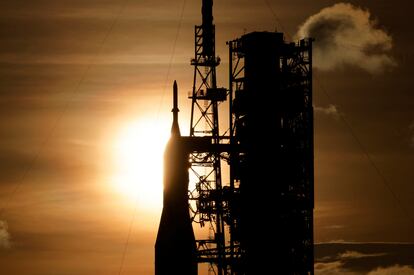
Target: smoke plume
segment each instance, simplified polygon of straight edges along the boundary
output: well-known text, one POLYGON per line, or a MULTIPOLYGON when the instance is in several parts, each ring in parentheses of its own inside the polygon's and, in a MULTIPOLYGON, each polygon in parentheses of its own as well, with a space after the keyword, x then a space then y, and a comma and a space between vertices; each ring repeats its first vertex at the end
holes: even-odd
POLYGON ((309 17, 300 27, 296 36, 298 38, 310 37, 315 39, 314 48, 314 66, 322 70, 330 70, 347 65, 356 66, 365 70, 373 74, 377 74, 396 66, 396 63, 390 54, 393 44, 392 37, 383 30, 379 28, 377 22, 371 18, 370 12, 347 3, 339 3, 330 7, 324 8, 318 13, 309 17))
POLYGON ((3 221, 0 220, 0 248, 9 248, 10 246, 10 236, 8 230, 7 223, 3 221))

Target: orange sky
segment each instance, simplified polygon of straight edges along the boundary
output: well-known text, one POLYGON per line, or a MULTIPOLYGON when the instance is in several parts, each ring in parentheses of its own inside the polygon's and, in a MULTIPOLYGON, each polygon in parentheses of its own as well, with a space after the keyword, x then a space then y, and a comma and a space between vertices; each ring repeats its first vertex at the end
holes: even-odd
MULTIPOLYGON (((112 180, 116 171, 116 145, 124 128, 143 120, 152 120, 156 129, 169 131, 170 109, 170 92, 173 80, 177 78, 180 88, 180 118, 182 134, 188 133, 190 100, 185 99, 192 84, 193 25, 200 23, 200 1, 187 1, 169 75, 168 70, 183 1, 149 0, 138 1, 104 0, 97 1, 5 0, 0 3, 0 205, 0 274, 118 274, 132 218, 135 214, 122 274, 153 274, 153 248, 161 207, 149 209, 139 202, 135 204, 125 193, 118 192, 112 180), (2 232, 8 234, 7 243, 2 232)), ((315 115, 315 183, 316 200, 315 235, 316 242, 329 242, 337 240, 359 242, 413 242, 414 180, 414 97, 411 80, 414 42, 412 38, 407 5, 400 1, 351 1, 356 5, 367 8, 394 40, 393 55, 399 65, 387 73, 374 75, 357 68, 349 66, 327 72, 315 70, 318 79, 314 87, 314 105, 324 110, 332 104, 343 114, 398 198, 398 203, 386 187, 343 121, 333 113, 318 111, 315 115), (325 96, 318 85, 323 85, 332 97, 325 96)), ((215 1, 215 19, 217 31, 217 51, 224 63, 218 68, 219 86, 227 86, 227 41, 254 30, 276 30, 277 23, 264 1, 215 1)), ((309 16, 337 2, 327 0, 307 1, 301 0, 269 1, 290 37, 309 16)))

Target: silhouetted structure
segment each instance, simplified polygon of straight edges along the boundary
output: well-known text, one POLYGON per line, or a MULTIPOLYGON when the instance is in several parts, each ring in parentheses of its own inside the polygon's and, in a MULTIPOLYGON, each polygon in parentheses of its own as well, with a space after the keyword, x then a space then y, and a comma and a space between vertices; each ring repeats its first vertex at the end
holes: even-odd
POLYGON ((173 120, 170 139, 167 145, 164 157, 164 181, 163 208, 155 248, 155 275, 162 275, 180 274, 187 275, 197 275, 196 243, 188 209, 188 186, 189 180, 188 169, 189 165, 188 158, 189 151, 188 146, 188 142, 185 138, 181 137, 178 121, 178 109, 177 102, 178 92, 177 83, 174 81, 174 105, 172 110, 173 114, 173 120))
MULTIPOLYGON (((194 202, 191 208, 193 215, 193 222, 198 223, 203 227, 206 223, 210 228, 211 234, 210 238, 197 238, 198 256, 198 261, 209 263, 211 269, 215 269, 216 274, 221 275, 227 273, 225 229, 223 202, 221 195, 222 191, 221 153, 217 149, 204 152, 194 152, 190 155, 191 163, 191 171, 196 178, 195 189, 190 191, 190 200, 194 202)), ((202 26, 195 26, 195 56, 191 63, 194 67, 194 79, 192 92, 189 97, 192 101, 190 133, 190 137, 210 137, 213 144, 219 145, 222 138, 219 131, 219 114, 218 107, 220 103, 226 100, 227 92, 226 88, 218 88, 216 78, 216 67, 220 65, 220 60, 215 54, 215 27, 213 23, 213 0, 202 0, 202 26)))
POLYGON ((313 189, 313 129, 311 40, 302 40, 298 43, 284 43, 283 33, 255 32, 243 36, 239 39, 229 42, 230 56, 230 95, 232 120, 230 128, 231 142, 237 148, 231 155, 231 188, 238 188, 240 196, 230 215, 233 219, 232 242, 240 247, 237 265, 233 269, 238 274, 313 274, 313 206, 314 202, 313 189))
POLYGON ((190 97, 192 101, 190 131, 190 137, 180 137, 177 120, 176 88, 174 98, 174 115, 172 135, 166 151, 166 165, 164 179, 164 205, 156 247, 156 274, 197 274, 197 263, 208 263, 213 274, 223 275, 227 274, 248 275, 270 274, 313 275, 313 269, 313 119, 312 96, 312 40, 307 39, 294 43, 286 43, 281 32, 253 32, 229 42, 230 83, 229 89, 217 88, 216 69, 221 60, 215 56, 215 27, 213 23, 212 0, 203 0, 202 12, 203 16, 202 25, 195 27, 195 58, 190 62, 194 67, 194 84, 190 97), (222 134, 219 130, 219 105, 228 99, 229 128, 222 134), (203 226, 208 225, 211 233, 209 238, 195 237, 190 222, 203 226), (195 187, 187 192, 189 175, 188 170, 196 177, 195 187), (222 181, 222 168, 224 164, 228 165, 229 181, 222 181))

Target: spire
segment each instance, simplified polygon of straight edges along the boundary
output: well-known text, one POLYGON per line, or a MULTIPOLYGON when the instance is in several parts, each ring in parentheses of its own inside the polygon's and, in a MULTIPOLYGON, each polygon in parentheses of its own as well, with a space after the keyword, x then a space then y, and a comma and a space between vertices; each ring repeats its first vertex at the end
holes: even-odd
POLYGON ((176 81, 174 81, 173 90, 173 110, 172 108, 173 116, 173 121, 171 130, 171 134, 175 136, 181 136, 178 121, 178 111, 179 113, 178 104, 178 86, 176 81))

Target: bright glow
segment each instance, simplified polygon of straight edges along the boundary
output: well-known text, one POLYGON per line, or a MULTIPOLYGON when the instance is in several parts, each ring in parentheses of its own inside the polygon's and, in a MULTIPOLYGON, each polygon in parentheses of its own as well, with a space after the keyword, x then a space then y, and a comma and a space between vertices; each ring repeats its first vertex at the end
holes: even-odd
POLYGON ((155 121, 145 120, 141 120, 127 125, 122 131, 115 144, 116 160, 116 170, 115 177, 113 181, 115 189, 128 198, 138 203, 140 207, 155 210, 161 208, 162 202, 163 157, 164 149, 169 137, 169 129, 166 124, 155 121))

